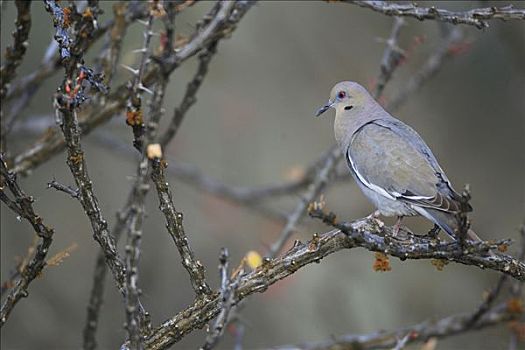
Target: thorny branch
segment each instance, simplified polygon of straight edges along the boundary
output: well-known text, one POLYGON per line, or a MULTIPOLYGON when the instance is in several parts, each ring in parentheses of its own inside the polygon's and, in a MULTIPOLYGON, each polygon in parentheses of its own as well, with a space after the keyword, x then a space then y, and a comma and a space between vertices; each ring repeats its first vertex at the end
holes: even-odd
POLYGON ((339 223, 335 221, 335 215, 331 213, 326 213, 321 209, 313 207, 309 213, 311 217, 316 218, 346 234, 354 247, 362 247, 371 251, 383 253, 403 260, 410 259, 437 259, 451 261, 467 265, 472 265, 484 269, 491 269, 500 272, 520 281, 525 281, 525 264, 510 256, 501 254, 488 256, 487 251, 507 246, 511 240, 471 242, 467 241, 463 242, 457 241, 446 243, 439 242, 431 238, 419 237, 409 233, 407 239, 402 241, 393 239, 384 233, 389 229, 380 227, 373 230, 363 228, 361 223, 357 222, 347 223, 339 223))
POLYGON ((346 335, 332 338, 324 341, 293 345, 280 346, 271 348, 274 350, 319 350, 355 348, 364 350, 381 349, 391 349, 396 346, 398 339, 408 334, 406 345, 416 343, 425 342, 432 338, 443 338, 471 331, 478 330, 499 324, 519 318, 519 314, 514 313, 508 309, 506 303, 501 303, 493 308, 490 312, 486 313, 474 324, 469 324, 468 320, 472 317, 472 313, 463 313, 446 317, 438 320, 430 320, 394 331, 381 331, 368 334, 346 335))
POLYGON ((197 100, 196 95, 208 71, 209 64, 217 50, 217 40, 203 50, 199 55, 199 64, 196 72, 192 80, 188 83, 186 91, 182 101, 179 106, 175 109, 174 114, 166 130, 160 137, 159 143, 164 147, 172 140, 179 128, 187 112, 197 100))
MULTIPOLYGON (((167 15, 165 20, 166 30, 165 43, 162 56, 156 60, 161 71, 161 83, 152 99, 151 103, 152 109, 150 113, 152 117, 148 122, 146 129, 150 140, 155 139, 155 134, 149 134, 156 130, 161 114, 162 99, 171 68, 167 66, 166 57, 170 57, 173 44, 174 28, 173 23, 176 6, 171 2, 166 4, 166 9, 167 15)), ((94 349, 96 345, 95 339, 95 335, 98 316, 102 301, 102 295, 104 288, 104 280, 106 268, 103 258, 99 255, 96 265, 94 282, 91 295, 86 326, 84 330, 84 349, 94 349)), ((192 103, 188 103, 188 99, 195 100, 195 95, 205 74, 212 55, 208 49, 199 58, 201 62, 197 71, 196 76, 193 81, 198 83, 189 83, 188 88, 189 92, 186 93, 182 103, 183 108, 179 107, 176 111, 174 117, 179 125, 192 103)), ((120 213, 116 226, 113 232, 113 235, 117 241, 127 222, 131 206, 134 202, 133 189, 124 208, 120 213)), ((162 146, 165 146, 174 136, 176 132, 170 132, 168 137, 165 133, 163 139, 162 146)), ((216 45, 216 41, 211 44, 215 49, 216 45)), ((208 22, 205 18, 204 22, 208 22)))
POLYGON ((238 270, 235 280, 232 281, 229 276, 228 263, 228 251, 224 247, 221 251, 220 262, 219 268, 221 277, 220 298, 220 308, 221 310, 213 325, 208 333, 205 344, 200 348, 203 350, 211 350, 217 345, 229 320, 235 304, 235 298, 236 288, 238 287, 239 279, 243 272, 238 270))
MULTIPOLYGON (((56 30, 55 38, 59 46, 59 58, 47 60, 44 70, 31 78, 32 91, 62 63, 65 69, 65 78, 56 96, 55 103, 57 117, 64 139, 55 131, 51 131, 14 160, 14 172, 9 172, 2 156, 2 184, 0 196, 7 206, 31 222, 42 241, 30 263, 25 266, 20 279, 9 295, 1 310, 1 326, 20 297, 27 295, 27 286, 45 265, 45 258, 53 231, 42 224, 39 217, 32 211, 31 200, 16 186, 16 173, 26 173, 66 147, 68 154, 67 162, 79 189, 62 185, 53 180, 49 186, 78 198, 91 222, 95 238, 103 248, 97 262, 84 337, 84 349, 96 348, 95 335, 101 303, 107 264, 110 268, 120 290, 125 297, 129 347, 135 349, 143 347, 154 349, 165 348, 217 317, 202 348, 211 349, 216 345, 235 306, 248 295, 266 290, 269 285, 289 276, 299 269, 339 250, 360 247, 404 259, 440 259, 495 270, 504 273, 485 301, 471 314, 451 316, 436 323, 429 322, 393 332, 333 339, 326 346, 348 344, 348 339, 367 348, 375 344, 391 347, 480 328, 516 318, 514 314, 501 305, 492 307, 506 279, 511 277, 520 282, 525 279, 525 264, 506 255, 487 256, 488 250, 507 245, 509 241, 466 243, 444 243, 411 235, 404 241, 393 239, 386 234, 387 229, 365 219, 347 223, 336 223, 333 215, 314 210, 310 213, 344 232, 332 231, 314 237, 305 244, 299 242, 277 259, 265 259, 263 265, 246 275, 242 270, 232 278, 228 276, 227 251, 221 253, 221 289, 214 293, 205 281, 204 268, 191 250, 182 225, 182 214, 175 209, 170 188, 165 179, 166 164, 163 155, 147 157, 147 148, 157 137, 156 129, 162 112, 161 107, 169 75, 188 58, 198 54, 199 67, 165 133, 159 139, 160 146, 165 147, 176 133, 186 112, 196 101, 196 94, 205 76, 219 40, 229 35, 253 3, 246 1, 219 1, 201 23, 188 43, 173 52, 173 21, 167 28, 167 54, 154 58, 155 64, 146 66, 153 17, 150 13, 139 69, 131 81, 121 85, 109 96, 95 95, 93 106, 80 112, 79 107, 87 99, 85 81, 94 91, 106 92, 100 78, 83 65, 83 56, 96 38, 110 29, 100 64, 111 81, 120 53, 121 41, 129 24, 136 19, 129 16, 128 6, 137 7, 123 2, 114 6, 115 19, 102 29, 97 26, 98 1, 89 0, 85 11, 79 12, 74 2, 63 10, 56 1, 46 0, 46 10, 52 14, 56 30), (140 134, 135 135, 135 145, 142 155, 137 172, 137 178, 112 234, 110 234, 93 191, 80 141, 81 133, 86 134, 126 108, 127 102, 136 100, 139 90, 148 91, 154 86, 148 123, 140 122, 140 134), (168 229, 178 249, 197 296, 193 304, 154 330, 150 329, 149 318, 139 301, 138 268, 145 198, 149 188, 150 175, 159 195, 160 207, 166 218, 168 229), (125 267, 116 250, 116 239, 128 229, 125 267), (16 200, 11 200, 4 192, 4 179, 16 200)), ((269 252, 272 258, 277 256, 312 202, 329 182, 340 158, 339 151, 334 147, 309 169, 303 178, 295 182, 255 189, 230 187, 203 177, 193 182, 242 204, 258 206, 259 199, 308 188, 305 195, 288 217, 287 225, 269 252)), ((348 1, 396 17, 383 57, 375 96, 379 97, 403 56, 397 44, 403 16, 475 25, 479 28, 488 26, 486 19, 524 19, 525 10, 508 7, 480 9, 460 12, 373 1, 348 1)), ((455 29, 410 82, 405 92, 400 93, 391 105, 394 109, 440 68, 445 58, 452 56, 450 45, 461 39, 461 31, 455 29)), ((20 48, 13 74, 24 53, 29 24, 15 32, 15 48, 20 48)), ((2 103, 7 92, 2 65, 2 103)), ((162 3, 172 10, 186 4, 162 3)), ((34 92, 24 93, 23 101, 28 101, 34 92)), ((144 11, 137 11, 137 17, 144 16, 144 11)))
MULTIPOLYGON (((216 16, 209 22, 205 28, 195 33, 192 39, 177 52, 172 59, 167 61, 167 67, 163 73, 170 74, 185 61, 213 42, 228 36, 236 27, 238 23, 244 16, 254 3, 254 1, 220 2, 220 8, 216 16)), ((13 171, 23 174, 46 161, 64 148, 64 141, 55 130, 49 130, 45 136, 37 141, 25 151, 15 156, 14 161, 13 171)), ((79 118, 80 125, 83 135, 87 134, 95 128, 125 108, 126 102, 129 97, 129 90, 126 83, 119 86, 105 99, 104 103, 91 108, 86 108, 79 118)), ((153 84, 158 76, 160 68, 156 65, 152 65, 144 74, 143 85, 147 88, 153 84)))
POLYGON ((94 238, 104 250, 106 261, 112 272, 118 288, 125 296, 125 267, 117 252, 114 240, 110 235, 107 226, 107 222, 102 215, 98 201, 92 189, 92 183, 88 174, 86 160, 80 142, 80 129, 77 114, 77 108, 85 100, 83 80, 88 80, 93 88, 104 91, 102 84, 94 77, 90 71, 82 66, 82 47, 85 51, 86 40, 96 24, 97 5, 95 2, 93 7, 89 6, 85 11, 89 10, 90 16, 80 16, 73 30, 69 30, 70 24, 68 18, 75 9, 71 9, 65 13, 63 9, 53 1, 46 1, 46 9, 53 17, 54 25, 56 29, 55 38, 59 45, 60 54, 65 68, 65 79, 55 98, 55 105, 57 116, 57 120, 62 130, 67 148, 67 162, 79 190, 79 199, 86 214, 91 222, 94 238), (74 33, 76 38, 71 38, 74 33))
POLYGON ((140 302, 139 297, 141 292, 138 286, 138 267, 145 209, 145 200, 150 187, 149 182, 150 169, 149 162, 149 153, 150 143, 156 137, 158 124, 162 114, 162 106, 168 81, 167 76, 163 76, 156 85, 150 104, 150 117, 147 132, 143 121, 142 108, 142 98, 139 91, 144 89, 141 81, 146 62, 149 58, 149 43, 153 34, 152 30, 153 20, 159 11, 165 12, 160 2, 151 2, 150 13, 144 34, 144 46, 141 50, 142 54, 139 68, 136 73, 135 80, 130 88, 131 92, 127 114, 133 113, 141 116, 139 120, 133 120, 139 124, 130 124, 127 117, 127 123, 133 127, 134 140, 133 144, 141 153, 142 158, 138 165, 137 176, 131 195, 133 199, 129 208, 128 231, 126 249, 126 328, 128 332, 129 347, 133 350, 142 348, 141 332, 145 333, 149 332, 150 324, 141 324, 141 315, 143 308, 140 302))
POLYGON ((374 96, 377 98, 381 96, 385 86, 391 78, 394 71, 397 68, 404 56, 403 50, 398 46, 398 40, 400 33, 400 31, 405 22, 402 18, 395 17, 393 27, 390 36, 386 42, 387 46, 384 52, 380 67, 380 73, 376 85, 376 90, 374 96))
MULTIPOLYGON (((406 241, 396 241, 384 237, 385 228, 378 226, 377 222, 366 219, 360 219, 349 223, 337 224, 337 227, 343 228, 347 234, 342 233, 340 229, 333 230, 322 234, 316 234, 310 241, 303 243, 297 241, 291 249, 278 258, 265 260, 263 264, 253 272, 243 275, 240 279, 236 294, 239 301, 256 292, 264 292, 270 286, 278 281, 287 277, 309 264, 321 261, 325 257, 341 250, 361 247, 371 251, 386 252, 390 255, 403 260, 408 259, 443 259, 459 263, 502 272, 520 281, 525 280, 525 264, 507 255, 488 256, 486 252, 490 249, 495 249, 502 244, 508 244, 508 241, 474 243, 463 249, 458 242, 446 243, 439 243, 435 241, 415 236, 406 241)), ((219 293, 215 292, 205 301, 195 301, 192 305, 159 326, 145 342, 146 349, 165 349, 196 329, 204 327, 207 322, 217 316, 220 311, 219 293)), ((322 213, 317 213, 328 220, 333 223, 333 217, 322 213)))
POLYGON ((6 138, 5 105, 5 98, 7 94, 8 87, 10 82, 16 74, 16 70, 23 58, 28 44, 28 39, 31 26, 31 15, 30 13, 31 1, 26 1, 18 0, 15 2, 17 9, 17 18, 15 24, 16 28, 13 34, 14 44, 6 49, 5 58, 0 68, 0 152, 6 152, 6 138))
POLYGON ((203 297, 210 294, 211 290, 205 279, 204 270, 204 266, 196 259, 195 255, 190 246, 182 223, 183 217, 182 213, 176 210, 173 203, 171 191, 167 182, 164 171, 167 165, 165 161, 158 159, 152 161, 152 170, 151 177, 156 188, 160 204, 160 209, 166 218, 167 224, 167 228, 178 250, 182 260, 182 264, 189 274, 192 286, 197 296, 203 297))
POLYGON ((525 9, 516 9, 511 5, 503 7, 494 7, 474 9, 460 12, 455 12, 437 8, 435 6, 429 7, 421 7, 414 3, 410 4, 402 4, 385 1, 364 1, 342 0, 342 1, 360 6, 390 16, 400 16, 416 18, 421 21, 429 19, 441 21, 454 24, 464 24, 476 26, 479 29, 485 28, 489 26, 486 21, 496 19, 505 21, 510 20, 525 20, 525 9))
POLYGON ((0 312, 0 328, 4 325, 13 309, 20 299, 28 296, 28 288, 30 283, 39 275, 46 264, 45 260, 51 244, 54 230, 44 224, 42 218, 35 213, 32 204, 35 200, 26 194, 17 183, 16 174, 8 170, 3 154, 0 153, 0 199, 12 210, 19 216, 27 220, 32 226, 37 235, 42 239, 36 248, 35 254, 29 263, 23 267, 19 279, 9 293, 1 307, 0 312), (15 199, 9 198, 5 191, 8 187, 15 199))
MULTIPOLYGON (((425 342, 432 338, 443 338, 500 324, 508 321, 519 320, 524 314, 510 307, 509 300, 493 307, 495 300, 500 293, 503 285, 508 278, 507 274, 501 276, 496 284, 486 297, 485 301, 476 309, 471 312, 448 316, 438 320, 428 320, 418 324, 392 331, 381 331, 368 334, 352 335, 346 335, 338 337, 333 337, 329 340, 295 345, 278 346, 271 349, 278 350, 319 350, 352 347, 357 347, 364 350, 369 349, 388 349, 393 347, 398 339, 404 334, 409 335, 405 344, 425 342)), ((517 260, 524 262, 525 254, 525 225, 522 229, 521 252, 517 260)), ((512 333, 512 341, 517 342, 515 333, 512 333)), ((523 287, 522 282, 516 280, 516 285, 523 287)), ((512 296, 516 298, 520 297, 520 293, 512 296)))

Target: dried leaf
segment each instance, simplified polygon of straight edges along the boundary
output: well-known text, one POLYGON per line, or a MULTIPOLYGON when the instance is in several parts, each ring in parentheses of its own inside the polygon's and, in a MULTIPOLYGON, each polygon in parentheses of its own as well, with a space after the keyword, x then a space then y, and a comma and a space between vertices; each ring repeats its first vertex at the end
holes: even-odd
POLYGON ((431 262, 432 265, 435 266, 438 271, 443 271, 444 267, 449 263, 449 261, 442 259, 432 259, 431 262))
POLYGON ((263 260, 261 255, 256 251, 251 250, 247 253, 245 257, 245 260, 248 266, 253 270, 260 266, 262 264, 263 260))
POLYGON ((54 255, 54 256, 47 260, 46 264, 49 266, 57 266, 61 264, 65 259, 69 257, 72 252, 78 248, 78 243, 74 243, 70 245, 70 246, 54 255))
POLYGON ((389 258, 386 254, 378 252, 376 252, 375 255, 375 260, 373 266, 373 270, 377 272, 386 272, 391 270, 390 261, 389 263, 389 258))
POLYGON ((516 314, 520 314, 524 312, 523 303, 523 301, 519 298, 511 298, 507 300, 507 311, 510 313, 516 314))
POLYGON ((497 249, 498 249, 498 251, 503 253, 507 251, 508 249, 508 245, 506 244, 500 244, 497 249))

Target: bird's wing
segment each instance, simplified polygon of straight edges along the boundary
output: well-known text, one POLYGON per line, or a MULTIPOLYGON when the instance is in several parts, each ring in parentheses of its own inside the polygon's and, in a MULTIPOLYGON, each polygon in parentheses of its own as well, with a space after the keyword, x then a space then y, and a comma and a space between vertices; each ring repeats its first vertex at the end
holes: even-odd
POLYGON ((364 125, 354 133, 346 154, 348 163, 360 181, 370 189, 390 199, 401 200, 424 207, 450 212, 455 212, 459 210, 458 195, 453 189, 434 156, 428 147, 416 132, 400 121, 380 120, 375 120, 364 125))

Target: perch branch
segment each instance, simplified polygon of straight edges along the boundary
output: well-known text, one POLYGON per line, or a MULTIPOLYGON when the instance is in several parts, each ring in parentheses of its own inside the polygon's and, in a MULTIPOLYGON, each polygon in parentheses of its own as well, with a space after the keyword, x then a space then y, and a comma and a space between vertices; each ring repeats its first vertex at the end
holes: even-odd
POLYGON ((500 7, 493 7, 474 9, 465 11, 455 12, 437 8, 435 6, 429 7, 421 7, 414 3, 410 4, 402 4, 384 1, 362 1, 342 0, 345 2, 369 9, 390 16, 399 16, 415 18, 421 21, 430 19, 455 24, 463 24, 472 25, 480 29, 489 27, 487 20, 492 20, 496 19, 505 21, 510 20, 525 20, 525 9, 516 9, 511 5, 500 7))
POLYGON ((457 241, 449 243, 444 243, 423 237, 419 237, 409 234, 407 240, 399 241, 384 234, 386 230, 378 229, 374 231, 364 227, 359 223, 336 223, 334 213, 326 213, 318 208, 313 208, 310 212, 310 216, 320 220, 346 234, 354 247, 362 247, 370 251, 383 253, 403 260, 410 259, 440 259, 491 270, 498 271, 520 281, 525 281, 525 264, 510 256, 502 254, 488 255, 489 250, 503 247, 509 244, 510 240, 472 242, 467 241, 463 242, 457 241))
MULTIPOLYGON (((361 247, 373 251, 386 252, 390 255, 403 259, 444 259, 481 268, 499 271, 521 281, 525 280, 525 264, 507 255, 490 256, 485 253, 490 249, 495 249, 499 245, 508 243, 508 241, 496 242, 485 242, 469 245, 465 248, 456 242, 448 243, 438 243, 424 238, 412 237, 410 243, 393 241, 381 236, 384 232, 377 224, 366 219, 361 219, 340 226, 349 234, 343 234, 339 229, 316 235, 309 241, 305 243, 297 242, 291 249, 278 258, 267 260, 256 270, 241 277, 237 291, 239 301, 256 292, 264 292, 271 285, 289 276, 309 264, 318 262, 325 257, 340 250, 361 247)), ((217 316, 220 311, 219 293, 215 292, 206 300, 197 300, 190 306, 172 318, 166 321, 153 331, 151 336, 145 341, 146 349, 165 349, 196 329, 204 327, 208 321, 217 316)))

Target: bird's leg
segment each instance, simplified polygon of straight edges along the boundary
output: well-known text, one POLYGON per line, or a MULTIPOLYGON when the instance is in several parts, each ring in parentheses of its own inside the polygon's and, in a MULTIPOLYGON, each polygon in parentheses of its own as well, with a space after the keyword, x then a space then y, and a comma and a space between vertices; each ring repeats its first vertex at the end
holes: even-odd
POLYGON ((376 220, 380 215, 380 214, 379 210, 377 210, 368 215, 365 219, 370 220, 376 220))
POLYGON ((438 235, 441 230, 441 229, 438 225, 434 224, 434 227, 429 231, 427 235, 431 238, 433 239, 437 239, 438 235))
POLYGON ((396 237, 399 232, 401 224, 403 217, 404 216, 397 216, 397 220, 393 227, 393 232, 392 230, 393 237, 396 237))

